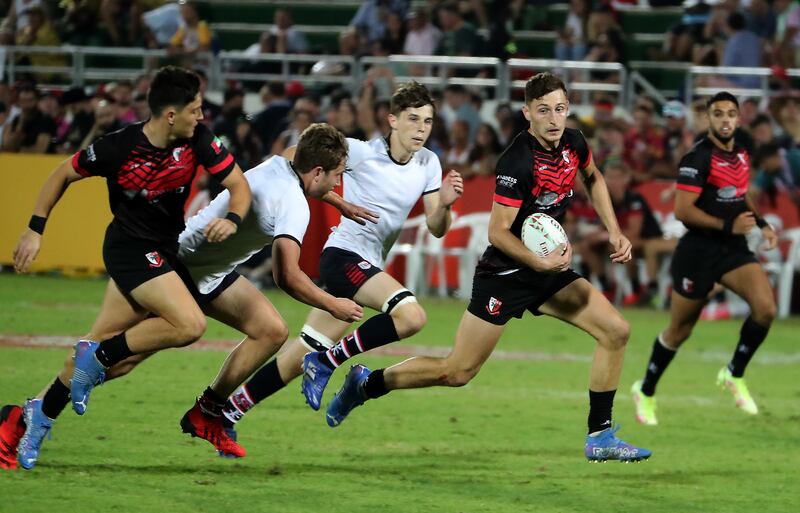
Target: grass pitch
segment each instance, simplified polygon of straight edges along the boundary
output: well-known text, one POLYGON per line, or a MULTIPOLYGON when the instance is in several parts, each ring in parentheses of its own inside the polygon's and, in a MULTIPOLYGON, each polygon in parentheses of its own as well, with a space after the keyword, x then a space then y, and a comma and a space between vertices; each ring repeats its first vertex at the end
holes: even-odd
MULTIPOLYGON (((328 429, 322 412, 314 412, 303 403, 298 380, 252 411, 239 427, 240 439, 249 455, 238 461, 218 459, 208 443, 182 435, 177 422, 196 396, 213 378, 224 357, 224 352, 179 350, 162 352, 126 378, 102 386, 94 393, 88 414, 81 419, 67 409, 55 424, 52 440, 46 440, 35 471, 0 472, 0 511, 13 511, 272 512, 593 512, 797 512, 800 417, 798 320, 778 321, 750 367, 746 378, 763 413, 751 418, 736 410, 730 395, 715 388, 716 371, 730 358, 741 321, 701 322, 664 377, 658 391, 660 426, 650 429, 635 423, 628 388, 643 373, 653 338, 668 320, 662 312, 627 310, 633 331, 614 412, 623 438, 655 451, 650 461, 639 464, 587 464, 582 455, 588 401, 587 382, 593 342, 574 328, 549 319, 528 317, 510 322, 498 349, 518 352, 527 359, 490 359, 476 379, 465 388, 399 391, 356 410, 340 428, 328 429)), ((105 281, 0 275, 0 334, 81 335, 91 324, 99 307, 105 281)), ((0 347, 0 403, 20 402, 51 382, 68 350, 0 347)), ((421 334, 400 344, 449 346, 465 305, 455 301, 423 300, 430 322, 421 334)), ((279 292, 268 294, 296 334, 308 309, 279 292)), ((212 321, 206 339, 237 339, 237 333, 212 321)), ((397 358, 361 356, 357 360, 373 368, 395 363, 397 358)), ((338 388, 345 372, 336 372, 326 393, 324 405, 338 388)))

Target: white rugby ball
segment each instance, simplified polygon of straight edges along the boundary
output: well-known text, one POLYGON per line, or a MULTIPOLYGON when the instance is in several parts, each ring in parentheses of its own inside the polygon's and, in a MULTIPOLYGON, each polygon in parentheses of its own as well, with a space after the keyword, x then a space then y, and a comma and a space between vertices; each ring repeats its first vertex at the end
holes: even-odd
POLYGON ((523 223, 521 229, 521 239, 524 245, 538 256, 545 257, 562 244, 567 243, 567 236, 561 225, 553 218, 543 213, 534 213, 526 218, 523 223))

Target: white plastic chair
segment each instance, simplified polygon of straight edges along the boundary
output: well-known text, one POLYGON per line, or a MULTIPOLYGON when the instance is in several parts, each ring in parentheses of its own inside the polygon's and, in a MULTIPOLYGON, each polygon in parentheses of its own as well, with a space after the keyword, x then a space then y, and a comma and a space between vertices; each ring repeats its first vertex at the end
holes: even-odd
POLYGON ((789 248, 778 274, 778 318, 785 318, 790 315, 792 294, 794 275, 800 268, 800 228, 793 228, 780 232, 779 241, 789 241, 789 248))
MULTIPOLYGON (((437 290, 437 295, 441 297, 447 296, 447 285, 445 261, 448 256, 459 258, 458 268, 459 276, 458 296, 462 298, 469 298, 471 294, 474 269, 482 253, 488 245, 488 229, 490 213, 486 212, 466 214, 456 218, 451 222, 450 231, 468 228, 470 229, 470 235, 466 245, 459 247, 444 247, 444 237, 438 239, 426 231, 422 253, 423 257, 431 257, 435 263, 439 278, 437 290)), ((429 281, 425 279, 421 290, 428 292, 429 281)), ((426 272, 426 276, 431 274, 426 272)))
POLYGON ((403 281, 406 288, 418 295, 423 279, 423 258, 422 251, 424 238, 428 232, 425 215, 421 214, 405 221, 397 239, 387 255, 385 267, 388 267, 395 258, 400 255, 405 256, 405 275, 403 281))

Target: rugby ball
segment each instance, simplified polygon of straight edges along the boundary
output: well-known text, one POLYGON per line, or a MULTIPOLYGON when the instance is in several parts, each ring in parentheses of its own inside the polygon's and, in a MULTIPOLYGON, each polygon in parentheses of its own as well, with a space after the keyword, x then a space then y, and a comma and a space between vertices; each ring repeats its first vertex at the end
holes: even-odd
POLYGON ((567 236, 561 225, 553 218, 543 213, 534 213, 526 218, 523 223, 521 229, 521 239, 524 245, 538 256, 545 257, 558 247, 558 246, 567 242, 567 236))

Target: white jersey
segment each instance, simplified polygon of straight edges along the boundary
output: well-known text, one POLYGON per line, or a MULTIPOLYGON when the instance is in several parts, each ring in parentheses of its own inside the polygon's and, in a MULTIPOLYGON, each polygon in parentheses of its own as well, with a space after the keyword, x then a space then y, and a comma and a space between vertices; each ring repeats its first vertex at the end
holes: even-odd
POLYGON ((344 217, 326 241, 325 247, 335 247, 356 253, 375 266, 383 269, 386 256, 397 238, 409 213, 422 195, 438 191, 441 186, 442 168, 437 156, 426 148, 422 148, 414 154, 409 162, 402 164, 395 162, 388 153, 388 144, 384 138, 376 138, 368 142, 348 138, 348 157, 344 179, 344 200, 376 212, 380 217, 377 224, 368 222, 364 226, 344 217))
POLYGON ((288 237, 301 244, 310 219, 310 212, 300 179, 284 157, 275 156, 244 173, 252 192, 252 201, 250 210, 235 234, 222 242, 210 243, 205 239, 203 232, 208 223, 215 218, 224 218, 229 210, 230 193, 226 190, 219 194, 209 205, 187 221, 186 227, 179 237, 179 256, 189 271, 199 291, 206 295, 215 289, 226 275, 278 237, 288 237))

